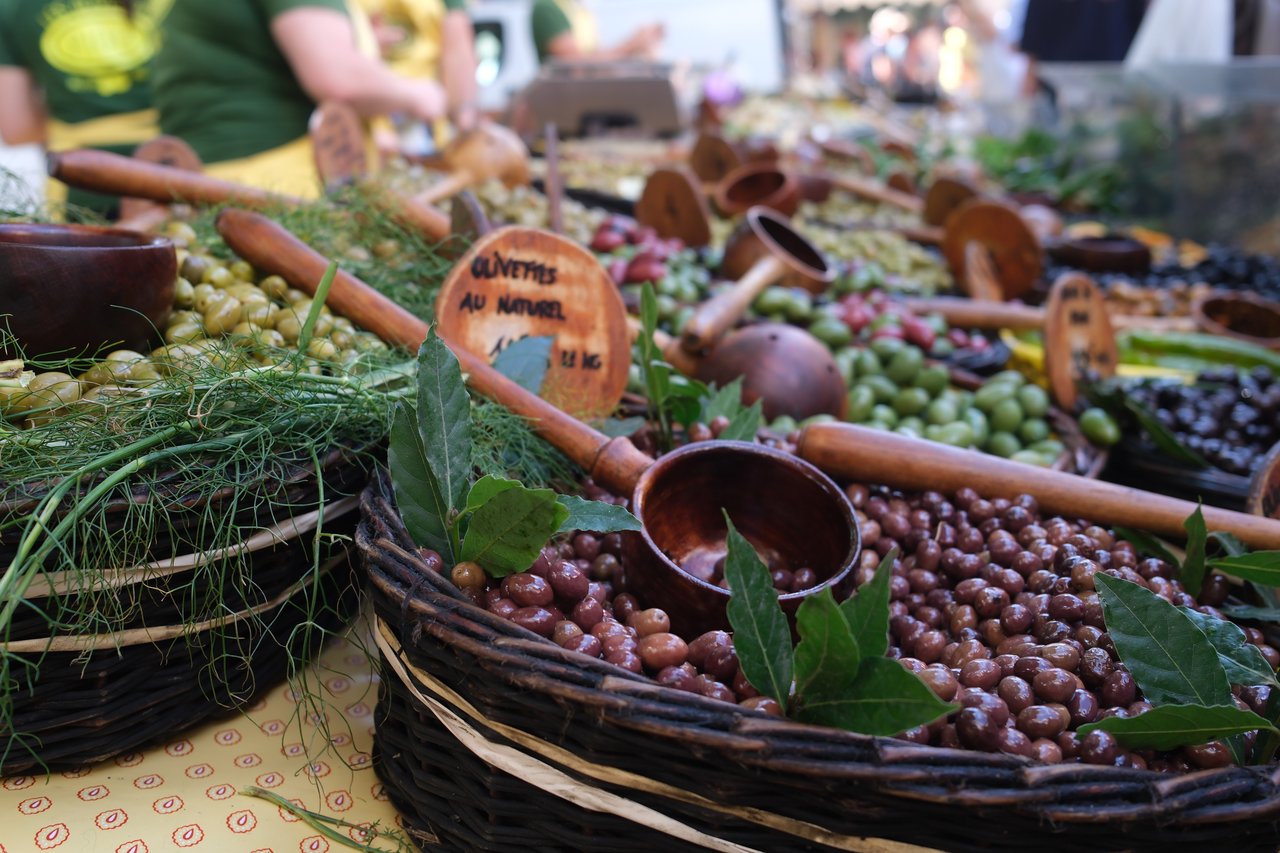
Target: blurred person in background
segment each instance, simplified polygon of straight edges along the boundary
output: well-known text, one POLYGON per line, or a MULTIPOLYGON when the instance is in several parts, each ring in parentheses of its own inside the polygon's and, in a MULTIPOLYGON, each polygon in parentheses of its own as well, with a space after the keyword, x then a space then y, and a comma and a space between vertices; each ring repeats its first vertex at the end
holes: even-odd
MULTIPOLYGON (((477 118, 477 99, 476 59, 474 29, 464 0, 360 0, 361 8, 368 14, 383 57, 392 70, 405 77, 438 80, 445 89, 449 117, 454 127, 464 131, 474 126, 477 118)), ((438 143, 443 144, 444 129, 439 121, 433 129, 400 116, 391 121, 375 123, 375 140, 382 151, 402 150, 408 154, 426 154, 438 143)))
POLYGON ((534 0, 530 16, 532 34, 539 62, 544 63, 550 59, 567 60, 602 61, 630 58, 656 59, 665 33, 661 23, 652 23, 639 28, 619 44, 609 48, 599 48, 596 20, 592 12, 576 0, 534 0))
POLYGON ((1037 70, 1038 63, 1123 62, 1140 26, 1149 0, 1027 0, 1019 49, 1029 57, 1026 91, 1031 94, 1040 86, 1037 70))
POLYGON ((155 60, 154 98, 163 132, 183 138, 204 159, 208 175, 304 197, 316 197, 321 190, 307 133, 309 116, 319 102, 343 102, 365 118, 399 113, 427 124, 446 115, 445 89, 432 80, 398 76, 378 56, 377 45, 366 18, 349 10, 344 0, 175 0, 165 21, 162 47, 155 60))
MULTIPOLYGON (((156 112, 151 108, 150 77, 152 60, 158 48, 160 23, 170 0, 82 0, 73 4, 56 0, 0 0, 0 138, 10 145, 38 143, 51 150, 90 146, 127 155, 140 143, 157 135, 156 112)), ((69 193, 61 182, 49 181, 48 200, 66 202, 112 219, 118 212, 118 198, 72 189, 69 193)))

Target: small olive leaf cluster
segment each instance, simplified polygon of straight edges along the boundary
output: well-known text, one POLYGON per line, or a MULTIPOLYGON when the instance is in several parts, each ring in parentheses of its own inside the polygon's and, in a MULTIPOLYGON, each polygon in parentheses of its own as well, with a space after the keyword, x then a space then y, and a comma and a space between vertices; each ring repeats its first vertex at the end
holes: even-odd
POLYGON ((658 328, 658 307, 655 293, 651 284, 645 283, 640 302, 642 330, 636 341, 634 358, 640 369, 651 415, 658 427, 661 447, 667 451, 673 446, 672 429, 673 421, 687 428, 699 421, 706 423, 720 415, 728 418, 729 424, 719 437, 725 440, 753 441, 762 422, 762 408, 760 401, 747 408, 741 405, 741 379, 717 391, 696 380, 684 376, 665 360, 653 338, 658 328))
POLYGON ((778 701, 792 717, 804 722, 827 725, 865 734, 887 736, 932 722, 958 708, 940 700, 918 677, 884 655, 888 648, 890 577, 896 550, 886 555, 872 579, 852 598, 838 605, 828 586, 802 600, 795 618, 801 641, 792 649, 791 632, 765 564, 725 514, 728 527, 725 573, 731 592, 727 609, 735 646, 744 675, 754 688, 778 701))
MULTIPOLYGON (((1119 657, 1154 709, 1130 718, 1112 717, 1080 727, 1080 735, 1096 729, 1109 731, 1129 747, 1166 750, 1239 735, 1254 730, 1280 734, 1273 722, 1233 704, 1231 684, 1266 684, 1280 690, 1280 683, 1257 647, 1248 643, 1242 630, 1232 623, 1175 605, 1136 584, 1098 572, 1095 583, 1103 609, 1105 625, 1119 657)), ((1238 761, 1245 762, 1238 741, 1227 741, 1238 761)), ((1270 761, 1271 754, 1255 756, 1255 760, 1270 761)))
MULTIPOLYGON (((475 481, 471 458, 472 429, 470 400, 457 359, 432 329, 419 349, 416 406, 401 402, 395 414, 389 442, 388 462, 397 503, 407 529, 417 544, 438 551, 450 566, 460 560, 477 562, 494 578, 526 570, 552 535, 569 530, 586 530, 602 533, 640 529, 639 519, 620 506, 558 495, 552 489, 531 489, 514 480, 487 475, 475 481)), ((527 346, 549 354, 550 347, 534 343, 527 346)), ((529 382, 536 372, 522 369, 521 375, 529 382)))
MULTIPOLYGON (((1274 587, 1280 585, 1280 551, 1248 552, 1244 544, 1234 535, 1220 531, 1208 532, 1201 508, 1196 509, 1184 522, 1187 538, 1185 556, 1180 560, 1170 547, 1150 534, 1121 527, 1113 528, 1117 537, 1129 540, 1142 553, 1157 557, 1178 568, 1180 580, 1190 595, 1199 595, 1206 573, 1211 569, 1251 582, 1263 600, 1275 605, 1276 599, 1274 587), (1219 556, 1207 557, 1207 548, 1210 541, 1216 545, 1219 556)), ((1273 606, 1264 608, 1244 606, 1225 607, 1225 612, 1230 616, 1268 621, 1280 621, 1280 610, 1273 606)))

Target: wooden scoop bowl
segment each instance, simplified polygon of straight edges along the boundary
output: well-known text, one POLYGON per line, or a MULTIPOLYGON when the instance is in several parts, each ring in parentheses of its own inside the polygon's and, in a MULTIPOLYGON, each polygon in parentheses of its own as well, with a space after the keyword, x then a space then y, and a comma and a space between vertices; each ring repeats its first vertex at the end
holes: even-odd
POLYGON ((442 153, 453 174, 415 197, 418 202, 429 205, 469 187, 493 178, 499 178, 507 187, 528 184, 530 180, 529 157, 528 151, 517 135, 509 129, 493 123, 483 123, 456 138, 442 153))
POLYGON ((698 353, 720 339, 745 313, 757 296, 770 284, 781 282, 790 286, 801 286, 814 293, 823 292, 835 278, 835 271, 818 250, 774 212, 762 207, 750 209, 726 246, 721 269, 722 276, 737 280, 736 284, 701 305, 687 323, 682 336, 682 344, 690 353, 698 353))
MULTIPOLYGON (((969 486, 988 499, 1028 494, 1036 498, 1043 513, 1075 518, 1086 518, 1099 524, 1128 527, 1182 540, 1187 536, 1182 521, 1198 508, 1195 503, 1049 469, 1044 469, 948 446, 848 424, 825 423, 807 426, 802 432, 797 448, 798 455, 833 476, 881 484, 900 489, 952 492, 969 486)), ((1233 533, 1253 549, 1280 549, 1280 520, 1204 506, 1202 510, 1208 529, 1233 533)))
MULTIPOLYGON (((93 355, 106 347, 131 346, 147 351, 171 312, 177 273, 176 251, 169 239, 122 229, 77 225, 29 224, 0 224, 0 325, 13 333, 24 357, 93 355)), ((9 352, 2 355, 16 358, 19 353, 9 352)))
MULTIPOLYGON (((535 430, 608 489, 631 496, 633 510, 645 527, 628 545, 627 583, 643 600, 668 611, 674 630, 686 636, 727 626, 728 591, 691 575, 682 564, 697 570, 725 554, 723 507, 742 533, 768 558, 785 568, 812 567, 822 583, 802 592, 782 595, 779 600, 791 615, 803 598, 823 588, 847 585, 861 549, 855 512, 842 491, 817 469, 788 454, 761 446, 738 442, 700 442, 675 450, 656 463, 625 438, 608 438, 513 383, 472 352, 451 344, 474 390, 528 419, 535 430)), ((216 226, 232 249, 255 266, 277 272, 297 286, 312 293, 329 262, 273 221, 248 211, 224 209, 216 226)), ((427 325, 353 276, 339 270, 334 279, 326 302, 358 325, 399 346, 415 350, 427 333, 427 325)))
MULTIPOLYGON (((684 374, 722 387, 742 377, 742 402, 748 406, 760 399, 764 418, 770 421, 784 414, 799 421, 817 414, 843 415, 848 394, 842 376, 829 349, 806 330, 785 324, 761 323, 748 326, 730 333, 705 355, 695 356, 686 351, 678 340, 657 329, 653 341, 667 362, 684 374)), ((640 321, 630 316, 627 321, 633 337, 641 333, 640 321)))

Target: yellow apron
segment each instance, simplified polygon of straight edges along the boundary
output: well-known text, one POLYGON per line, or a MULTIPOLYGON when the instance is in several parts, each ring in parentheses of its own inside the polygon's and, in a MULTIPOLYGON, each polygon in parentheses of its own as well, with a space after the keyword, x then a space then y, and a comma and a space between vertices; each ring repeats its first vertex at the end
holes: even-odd
POLYGON ((569 20, 574 38, 580 51, 587 53, 593 52, 598 48, 599 40, 597 21, 593 12, 573 0, 555 0, 556 4, 569 20))
MULTIPOLYGON (((211 176, 238 183, 311 199, 321 197, 322 185, 316 169, 313 151, 309 137, 305 135, 284 145, 246 157, 206 165, 205 172, 211 176)), ((376 40, 369 19, 353 0, 347 0, 346 4, 354 31, 357 48, 365 55, 374 57, 378 55, 376 40)))
MULTIPOLYGON (((442 54, 443 28, 444 20, 449 11, 442 0, 358 0, 363 10, 370 16, 381 15, 390 22, 405 29, 409 35, 404 44, 395 47, 386 60, 392 70, 404 77, 438 80, 442 54)), ((443 147, 450 138, 451 128, 447 120, 443 118, 431 124, 430 131, 438 147, 443 147)), ((374 133, 396 134, 396 130, 388 117, 380 116, 369 122, 374 133)))

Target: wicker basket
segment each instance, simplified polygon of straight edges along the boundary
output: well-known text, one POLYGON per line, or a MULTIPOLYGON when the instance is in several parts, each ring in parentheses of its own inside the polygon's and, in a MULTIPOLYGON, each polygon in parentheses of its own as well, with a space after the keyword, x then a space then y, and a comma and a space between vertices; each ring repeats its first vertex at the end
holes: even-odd
POLYGON ((1114 849, 1155 851, 1227 842, 1236 850, 1275 850, 1280 836, 1280 768, 1231 768, 1180 775, 1076 764, 1042 765, 1019 757, 937 748, 789 722, 662 686, 598 660, 572 653, 462 599, 446 577, 430 572, 418 558, 381 479, 364 494, 357 543, 378 614, 376 635, 384 666, 376 736, 376 767, 420 844, 463 850, 843 850, 897 853, 924 848, 975 851, 1114 849))
MULTIPOLYGON (((94 596, 109 595, 109 612, 127 614, 95 634, 51 633, 40 613, 73 607, 81 593, 72 574, 50 571, 37 576, 23 597, 32 605, 18 611, 5 650, 14 655, 8 696, 16 734, 6 731, 0 774, 6 775, 81 766, 122 754, 248 704, 318 650, 327 632, 337 630, 354 616, 360 596, 353 576, 348 542, 358 519, 358 492, 368 480, 367 455, 350 449, 335 449, 322 457, 321 466, 299 465, 283 477, 254 484, 255 495, 271 499, 256 508, 234 511, 231 490, 224 490, 207 501, 217 507, 227 502, 227 517, 255 533, 239 543, 213 551, 184 552, 198 542, 202 528, 185 525, 183 513, 173 513, 170 529, 150 543, 151 563, 106 571, 95 577, 94 596), (199 605, 189 600, 194 590, 205 592, 199 605), (208 590, 213 577, 221 579, 221 589, 208 590)), ((135 499, 182 502, 177 477, 174 492, 134 495, 135 499)), ((107 507, 108 526, 127 523, 123 504, 107 507)), ((10 518, 30 509, 30 499, 0 505, 10 518)), ((11 547, 0 550, 0 564, 7 564, 11 547)))

